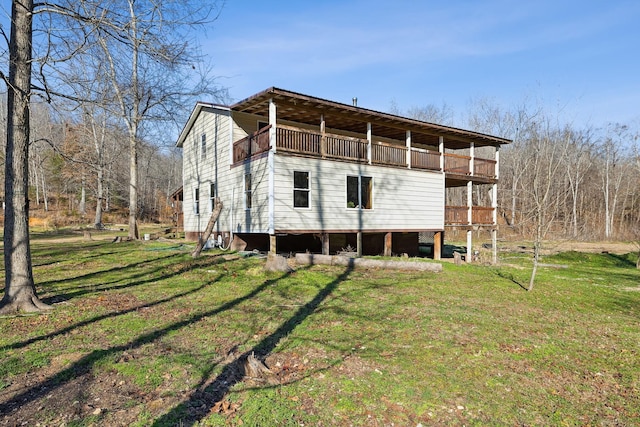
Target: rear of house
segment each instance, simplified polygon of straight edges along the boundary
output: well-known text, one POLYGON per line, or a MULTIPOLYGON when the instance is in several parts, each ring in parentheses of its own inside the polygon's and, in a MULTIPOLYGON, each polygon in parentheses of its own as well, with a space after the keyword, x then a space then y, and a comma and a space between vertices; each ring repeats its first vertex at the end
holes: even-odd
MULTIPOLYGON (((177 142, 183 149, 184 228, 187 238, 197 240, 204 230, 211 215, 214 197, 220 198, 224 207, 214 230, 214 241, 240 249, 258 249, 285 252, 306 251, 322 253, 334 253, 351 247, 363 254, 418 253, 420 238, 431 235, 436 258, 442 243, 446 220, 445 193, 447 187, 497 184, 497 155, 499 145, 509 141, 503 139, 400 117, 278 89, 271 88, 228 107, 202 103, 196 105, 177 142), (491 146, 496 152, 494 159, 476 158, 474 148, 491 146), (446 148, 471 151, 467 156, 446 154, 446 148)), ((495 227, 495 193, 492 207, 484 207, 486 226, 495 227)), ((467 203, 467 218, 459 225, 474 227, 474 212, 477 207, 467 203)))

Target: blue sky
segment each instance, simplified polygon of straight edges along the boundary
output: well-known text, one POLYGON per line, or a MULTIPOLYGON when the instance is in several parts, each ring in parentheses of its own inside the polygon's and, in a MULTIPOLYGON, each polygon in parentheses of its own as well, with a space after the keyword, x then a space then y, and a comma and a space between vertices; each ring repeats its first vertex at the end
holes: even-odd
POLYGON ((526 102, 543 103, 548 111, 577 126, 600 126, 608 122, 632 123, 640 120, 640 1, 555 0, 517 1, 496 0, 476 1, 345 0, 339 1, 275 1, 227 0, 219 17, 200 38, 202 49, 212 67, 212 75, 220 77, 219 83, 228 87, 233 100, 239 100, 272 86, 346 103, 357 97, 359 106, 387 112, 394 102, 401 110, 433 104, 438 106, 444 103, 453 109, 459 122, 467 112, 473 99, 486 98, 507 109, 526 102))

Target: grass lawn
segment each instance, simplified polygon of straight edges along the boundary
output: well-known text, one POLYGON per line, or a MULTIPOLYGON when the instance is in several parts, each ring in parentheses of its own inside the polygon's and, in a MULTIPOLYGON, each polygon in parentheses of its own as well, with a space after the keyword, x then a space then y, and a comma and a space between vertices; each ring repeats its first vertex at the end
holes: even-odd
POLYGON ((638 425, 640 418, 640 272, 635 269, 635 255, 591 254, 568 252, 543 258, 545 263, 565 265, 569 268, 541 268, 533 292, 524 291, 530 272, 530 259, 521 254, 502 254, 500 267, 444 264, 443 273, 415 273, 322 266, 299 266, 293 273, 264 273, 262 258, 212 251, 193 261, 187 245, 154 242, 114 243, 94 237, 93 241, 56 242, 35 239, 31 247, 39 296, 56 307, 49 314, 0 318, 0 425, 133 425, 356 426, 419 425, 638 425), (251 377, 244 368, 253 355, 271 370, 251 377))

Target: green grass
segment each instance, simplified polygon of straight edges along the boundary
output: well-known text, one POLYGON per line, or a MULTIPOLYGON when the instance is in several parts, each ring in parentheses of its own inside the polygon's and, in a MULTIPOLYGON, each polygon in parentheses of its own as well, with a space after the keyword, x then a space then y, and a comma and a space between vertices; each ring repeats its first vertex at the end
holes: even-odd
POLYGON ((291 274, 263 272, 263 259, 211 252, 193 261, 188 247, 154 242, 113 244, 99 241, 56 244, 34 241, 33 250, 34 269, 39 295, 56 309, 42 316, 0 318, 0 414, 13 410, 11 422, 80 425, 118 424, 144 425, 391 425, 590 425, 634 425, 640 417, 640 273, 635 268, 636 255, 567 253, 545 257, 544 262, 569 268, 540 268, 533 292, 524 291, 530 275, 531 259, 519 254, 503 254, 503 263, 497 267, 445 264, 443 273, 368 271, 326 266, 300 267, 291 274), (242 379, 237 369, 245 355, 252 353, 265 360, 274 375, 258 379, 242 379), (231 405, 226 411, 214 406, 221 399, 231 405))

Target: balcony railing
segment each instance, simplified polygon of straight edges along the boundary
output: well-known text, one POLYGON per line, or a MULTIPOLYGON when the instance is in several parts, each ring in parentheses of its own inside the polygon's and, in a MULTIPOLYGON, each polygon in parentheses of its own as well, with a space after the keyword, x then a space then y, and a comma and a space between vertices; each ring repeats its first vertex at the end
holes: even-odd
MULTIPOLYGON (((369 162, 369 144, 367 140, 340 135, 328 134, 323 135, 317 132, 292 128, 279 125, 276 129, 276 148, 278 152, 282 152, 355 162, 369 162)), ((444 153, 444 172, 457 175, 463 175, 487 178, 495 178, 496 160, 473 158, 474 169, 472 174, 471 167, 471 157, 450 153, 444 153)), ((233 144, 233 156, 234 164, 270 150, 269 131, 271 126, 268 126, 238 141, 233 144)), ((371 164, 399 167, 408 167, 407 160, 408 147, 384 143, 375 142, 370 145, 371 164)), ((441 154, 439 152, 415 148, 411 148, 410 156, 411 168, 440 171, 441 154)))
POLYGON ((406 147, 396 146, 385 144, 372 144, 371 149, 371 160, 373 164, 389 165, 407 167, 407 156, 406 154, 408 149, 406 147))
POLYGON ((256 155, 266 152, 270 149, 269 136, 270 125, 269 125, 250 135, 233 143, 233 159, 234 163, 248 159, 256 155))
POLYGON ((412 149, 411 154, 411 168, 434 170, 440 170, 440 153, 428 150, 412 149))
MULTIPOLYGON (((325 135, 326 146, 326 150, 324 154, 327 158, 341 159, 359 162, 368 160, 367 152, 368 142, 355 138, 347 138, 331 135, 325 135)), ((322 153, 318 151, 317 155, 322 155, 322 153)))
MULTIPOLYGON (((445 206, 445 225, 469 225, 468 212, 468 206, 445 206)), ((493 215, 494 208, 481 206, 472 206, 472 220, 471 224, 478 225, 490 225, 494 224, 493 215)))

